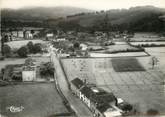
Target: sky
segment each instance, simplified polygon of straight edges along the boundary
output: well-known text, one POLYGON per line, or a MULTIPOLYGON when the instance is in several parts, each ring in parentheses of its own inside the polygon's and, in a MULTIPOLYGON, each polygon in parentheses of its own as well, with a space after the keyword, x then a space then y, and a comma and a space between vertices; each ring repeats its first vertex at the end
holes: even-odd
POLYGON ((141 6, 150 5, 162 8, 165 8, 165 0, 0 0, 0 7, 3 8, 12 8, 16 9, 24 7, 30 7, 41 6, 46 7, 63 6, 70 6, 83 8, 95 10, 101 10, 116 9, 120 8, 120 9, 124 8, 128 8, 136 6, 141 6))

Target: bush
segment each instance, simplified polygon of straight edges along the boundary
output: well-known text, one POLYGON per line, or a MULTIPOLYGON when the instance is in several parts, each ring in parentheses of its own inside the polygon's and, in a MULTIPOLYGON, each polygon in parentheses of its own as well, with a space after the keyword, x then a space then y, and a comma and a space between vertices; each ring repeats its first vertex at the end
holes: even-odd
POLYGON ((132 105, 128 104, 124 104, 122 108, 123 111, 131 111, 133 109, 132 105))
POLYGON ((40 69, 40 74, 43 76, 53 76, 54 74, 54 68, 52 63, 48 62, 46 63, 41 64, 40 69))
POLYGON ((73 46, 75 46, 73 47, 79 49, 80 48, 80 44, 77 42, 75 42, 73 46))
POLYGON ((34 44, 33 48, 33 52, 34 54, 42 52, 41 44, 39 43, 35 43, 37 44, 34 44))
POLYGON ((29 53, 33 53, 34 54, 42 52, 41 44, 40 43, 32 44, 34 43, 30 41, 27 45, 28 51, 29 53))
POLYGON ((33 53, 33 50, 34 46, 32 41, 30 41, 27 45, 27 46, 29 53, 33 53))
POLYGON ((11 50, 10 46, 9 46, 5 44, 3 47, 3 52, 5 57, 10 57, 11 55, 11 50))
POLYGON ((17 54, 21 57, 23 57, 21 58, 27 57, 28 51, 27 47, 25 46, 22 47, 17 50, 17 54))

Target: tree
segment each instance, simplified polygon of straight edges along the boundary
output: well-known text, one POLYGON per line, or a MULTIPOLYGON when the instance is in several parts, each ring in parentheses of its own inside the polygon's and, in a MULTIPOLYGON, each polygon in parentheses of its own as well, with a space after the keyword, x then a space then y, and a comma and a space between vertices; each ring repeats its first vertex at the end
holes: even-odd
POLYGON ((42 52, 41 44, 39 43, 35 43, 37 44, 34 44, 33 48, 33 52, 34 54, 42 52))
POLYGON ((29 53, 33 53, 34 46, 32 41, 31 41, 29 42, 28 42, 27 46, 29 53))
POLYGON ((17 54, 21 57, 23 57, 21 58, 27 57, 28 51, 27 47, 25 46, 23 46, 17 50, 17 54))
POLYGON ((35 31, 33 30, 29 31, 31 32, 32 36, 34 36, 35 31))
POLYGON ((44 76, 53 76, 54 74, 54 68, 52 63, 48 62, 46 63, 41 64, 40 69, 40 74, 44 76))
POLYGON ((80 46, 79 42, 75 42, 73 46, 75 47, 73 48, 78 48, 76 49, 80 48, 80 46))
POLYGON ((128 104, 124 104, 124 106, 122 108, 123 111, 131 111, 133 109, 132 105, 128 104))
POLYGON ((149 64, 151 64, 152 68, 153 69, 156 64, 157 66, 158 61, 159 62, 157 58, 154 56, 150 58, 149 64))
POLYGON ((3 53, 5 57, 10 57, 11 55, 11 50, 10 46, 9 46, 5 44, 5 46, 4 44, 2 51, 3 49, 3 53))

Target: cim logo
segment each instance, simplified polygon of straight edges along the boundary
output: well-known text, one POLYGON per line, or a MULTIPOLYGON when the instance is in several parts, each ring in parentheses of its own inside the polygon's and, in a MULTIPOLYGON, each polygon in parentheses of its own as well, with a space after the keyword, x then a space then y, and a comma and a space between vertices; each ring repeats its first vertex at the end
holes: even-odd
POLYGON ((14 106, 9 106, 11 107, 7 107, 6 109, 13 113, 15 113, 20 112, 24 110, 24 107, 22 106, 18 107, 14 106))

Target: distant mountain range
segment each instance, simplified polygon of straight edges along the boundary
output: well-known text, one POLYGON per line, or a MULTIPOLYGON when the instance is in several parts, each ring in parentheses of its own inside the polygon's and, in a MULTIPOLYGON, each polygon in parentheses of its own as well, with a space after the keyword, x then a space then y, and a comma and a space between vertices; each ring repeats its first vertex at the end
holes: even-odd
POLYGON ((30 21, 42 21, 48 19, 53 19, 61 17, 66 17, 66 16, 75 14, 83 12, 90 12, 93 10, 84 9, 84 8, 68 7, 33 7, 29 8, 13 9, 2 9, 1 13, 2 21, 3 19, 8 20, 13 20, 30 21))
POLYGON ((141 20, 145 18, 150 18, 154 16, 157 16, 157 19, 164 14, 165 16, 165 9, 161 8, 159 8, 151 6, 144 6, 142 7, 133 7, 129 9, 115 9, 106 11, 102 11, 94 13, 91 13, 79 15, 68 16, 68 20, 79 20, 79 23, 84 26, 88 26, 92 25, 94 21, 96 21, 103 20, 105 17, 105 15, 108 15, 108 17, 111 23, 113 24, 117 24, 119 25, 125 23, 133 23, 141 20))
POLYGON ((162 18, 164 18, 165 14, 165 9, 163 8, 159 8, 152 6, 142 6, 140 7, 133 7, 129 9, 115 9, 104 11, 95 11, 87 9, 71 7, 57 7, 47 8, 43 7, 31 8, 27 8, 15 10, 11 9, 3 9, 1 13, 2 18, 2 26, 5 25, 14 24, 10 22, 10 21, 33 22, 38 22, 42 23, 45 22, 51 26, 56 25, 57 25, 57 22, 62 21, 67 22, 78 23, 80 26, 85 27, 91 27, 94 25, 98 25, 100 21, 104 20, 104 19, 107 14, 110 24, 111 22, 111 25, 119 26, 119 28, 130 28, 134 30, 147 31, 159 31, 163 29, 164 24, 162 18), (7 23, 3 23, 4 21, 7 23), (6 22, 7 21, 9 21, 9 22, 10 23, 6 22))

